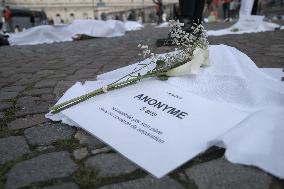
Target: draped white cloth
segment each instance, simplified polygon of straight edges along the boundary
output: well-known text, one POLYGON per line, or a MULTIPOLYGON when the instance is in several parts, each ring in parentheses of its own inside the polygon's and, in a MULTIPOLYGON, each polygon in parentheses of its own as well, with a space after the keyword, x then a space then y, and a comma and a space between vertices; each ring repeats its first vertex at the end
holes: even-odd
POLYGON ((218 36, 232 34, 236 34, 253 33, 269 31, 273 31, 277 28, 281 29, 280 28, 280 25, 273 23, 263 21, 264 17, 265 16, 246 15, 244 15, 239 18, 239 20, 235 24, 228 28, 217 30, 208 30, 207 32, 209 36, 218 36))
POLYGON ((135 21, 126 21, 125 20, 124 25, 126 29, 126 31, 130 31, 139 30, 143 28, 144 27, 143 24, 140 23, 135 21))
POLYGON ((47 43, 61 42, 68 41, 72 41, 76 34, 82 34, 87 35, 93 37, 112 37, 123 36, 126 31, 141 29, 144 26, 136 22, 132 22, 128 21, 124 23, 124 22, 113 20, 104 21, 100 20, 85 20, 76 20, 72 23, 68 25, 58 25, 54 26, 46 25, 37 26, 26 30, 22 32, 11 34, 8 40, 11 45, 31 45, 47 43))
POLYGON ((239 13, 240 17, 246 15, 251 15, 252 7, 253 9, 254 0, 242 0, 241 3, 241 5, 239 13))
MULTIPOLYGON (((219 126, 212 123, 212 130, 203 131, 202 137, 207 144, 208 148, 213 145, 218 145, 226 148, 225 156, 230 162, 256 166, 280 178, 284 179, 284 129, 283 125, 284 121, 284 85, 281 81, 266 74, 259 69, 249 57, 235 48, 224 45, 212 45, 210 48, 210 66, 202 70, 199 74, 180 77, 172 77, 164 83, 170 86, 174 86, 208 100, 225 105, 232 106, 240 110, 248 112, 248 116, 241 122, 230 129, 223 133, 213 140, 206 139, 207 134, 212 132, 219 126)), ((82 91, 76 91, 80 94, 83 94, 107 83, 111 80, 119 78, 134 70, 137 64, 124 67, 98 76, 98 81, 88 81, 81 87, 82 91)), ((60 120, 68 124, 78 126, 84 129, 84 125, 77 125, 72 121, 72 117, 65 116, 63 112, 55 115, 47 114, 46 117, 56 121, 60 120)), ((200 153, 206 149, 188 144, 188 151, 198 148, 200 153)), ((68 90, 69 96, 73 89, 68 90)), ((143 63, 151 61, 147 59, 143 63)), ((191 137, 191 133, 188 133, 188 137, 191 137)), ((67 97, 63 96, 61 100, 67 97)), ((77 96, 74 92, 73 96, 77 96)), ((203 118, 206 119, 206 114, 203 118)))

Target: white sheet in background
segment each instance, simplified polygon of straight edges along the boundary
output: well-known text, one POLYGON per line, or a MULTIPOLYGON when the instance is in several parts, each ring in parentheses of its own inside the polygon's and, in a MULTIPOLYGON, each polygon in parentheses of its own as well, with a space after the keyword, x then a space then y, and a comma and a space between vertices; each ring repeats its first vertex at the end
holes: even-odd
MULTIPOLYGON (((189 93, 214 102, 214 103, 231 106, 237 109, 250 112, 247 118, 233 128, 228 130, 214 139, 209 141, 204 138, 208 145, 219 145, 222 143, 227 150, 226 155, 227 159, 235 163, 239 163, 243 164, 256 166, 280 178, 284 178, 284 163, 283 165, 284 153, 283 147, 284 141, 283 123, 284 101, 284 87, 282 83, 262 72, 257 67, 249 57, 234 48, 223 45, 214 45, 210 47, 210 58, 211 66, 201 71, 199 75, 195 75, 180 77, 171 77, 168 81, 164 81, 165 84, 179 88, 189 93)), ((132 71, 134 66, 132 65, 101 76, 98 78, 110 79, 114 79, 124 75, 132 71)), ((88 82, 79 89, 84 93, 101 85, 100 82, 111 82, 111 80, 106 81, 88 82)), ((218 127, 218 124, 212 124, 212 129, 204 130, 204 134, 212 132, 218 127)), ((187 148, 182 149, 188 151, 197 147, 187 143, 187 148)), ((56 117, 56 120, 61 119, 65 119, 65 116, 60 117, 56 117)), ((200 153, 205 149, 198 147, 200 153)), ((203 115, 203 119, 211 113, 203 115)), ((51 115, 47 115, 48 118, 53 119, 51 115)), ((225 115, 227 119, 231 115, 225 115)), ((92 101, 99 98, 95 97, 92 101)), ((159 86, 153 88, 159 89, 159 86)), ((190 138, 190 131, 188 135, 190 138)))
POLYGON ((240 17, 242 16, 251 15, 252 7, 253 9, 254 0, 242 0, 241 3, 241 5, 239 13, 240 17))
POLYGON ((253 33, 269 31, 273 31, 278 28, 280 29, 280 25, 263 21, 264 16, 263 16, 243 15, 243 16, 239 18, 238 22, 236 23, 232 26, 228 28, 217 30, 208 30, 207 33, 210 36, 218 36, 232 34, 236 34, 253 33))
POLYGON ((142 29, 144 27, 141 23, 134 21, 126 21, 124 22, 123 22, 126 29, 126 31, 133 31, 142 29))
POLYGON ((122 36, 126 33, 126 29, 123 22, 114 20, 103 21, 99 20, 85 20, 75 20, 72 24, 66 25, 55 26, 43 25, 34 27, 26 30, 22 32, 11 34, 8 40, 11 45, 32 45, 46 43, 61 42, 68 41, 72 41, 72 37, 76 34, 83 34, 94 37, 113 37, 122 36))
POLYGON ((159 28, 170 27, 169 22, 164 22, 160 24, 154 27, 159 28))

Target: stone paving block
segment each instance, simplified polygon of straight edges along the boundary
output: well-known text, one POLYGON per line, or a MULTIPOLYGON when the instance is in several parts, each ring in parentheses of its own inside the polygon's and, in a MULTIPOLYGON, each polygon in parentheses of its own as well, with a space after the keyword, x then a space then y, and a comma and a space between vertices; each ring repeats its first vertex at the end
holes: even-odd
POLYGON ((30 152, 29 147, 26 142, 25 138, 21 136, 12 136, 10 137, 4 138, 0 138, 0 164, 3 164, 11 160, 14 160, 20 157, 25 154, 29 153, 30 152))
POLYGON ((74 150, 73 155, 75 159, 80 160, 86 157, 87 157, 88 153, 88 152, 87 148, 82 148, 74 150))
POLYGON ((24 131, 25 136, 27 139, 29 144, 34 145, 48 145, 59 140, 68 139, 70 139, 72 135, 75 131, 72 127, 64 125, 59 123, 51 124, 48 123, 42 126, 29 128, 24 131))
MULTIPOLYGON (((8 84, 6 83, 0 83, 0 88, 2 88, 8 84)), ((1 79, 1 78, 0 77, 0 79, 1 79)))
POLYGON ((43 80, 37 83, 34 87, 37 88, 47 88, 54 87, 58 81, 55 79, 50 79, 48 80, 43 80))
POLYGON ((52 145, 47 145, 49 146, 39 146, 34 150, 41 152, 49 150, 53 150, 56 148, 52 145))
POLYGON ((57 101, 55 95, 53 94, 43 94, 41 95, 40 96, 40 97, 43 101, 48 102, 49 102, 50 107, 56 104, 57 101))
POLYGON ((41 99, 39 97, 26 96, 19 98, 17 101, 17 102, 16 106, 21 109, 24 109, 31 106, 35 105, 39 102, 40 102, 41 99))
POLYGON ((226 159, 218 159, 214 160, 200 164, 199 164, 187 169, 186 172, 187 176, 195 182, 199 189, 209 189, 207 188, 214 189, 268 189, 271 182, 271 176, 253 167, 249 167, 236 164, 229 163, 226 159))
POLYGON ((117 176, 130 173, 140 168, 138 168, 138 167, 128 160, 124 158, 120 155, 115 153, 109 153, 107 154, 101 154, 88 158, 85 163, 88 166, 95 168, 96 171, 98 171, 98 178, 108 177, 117 176))
POLYGON ((52 186, 41 188, 44 189, 79 189, 79 186, 77 184, 73 183, 65 183, 63 184, 52 186))
POLYGON ((81 75, 88 74, 96 75, 96 72, 99 70, 95 69, 80 69, 74 73, 77 75, 81 75))
POLYGON ((2 78, 1 76, 0 81, 0 83, 6 83, 4 84, 12 83, 16 82, 18 79, 14 77, 10 77, 2 78))
POLYGON ((76 81, 59 81, 55 87, 53 91, 53 95, 54 93, 57 97, 58 98, 62 96, 66 90, 76 83, 76 81))
POLYGON ((110 185, 102 186, 104 187, 99 187, 99 189, 185 189, 179 183, 172 179, 168 177, 167 176, 160 179, 156 179, 152 177, 148 176, 148 177, 136 180, 133 180, 125 182, 110 185))
POLYGON ((62 74, 64 73, 60 74, 54 74, 49 76, 48 78, 52 79, 57 78, 55 79, 59 78, 63 78, 67 77, 67 74, 62 74))
POLYGON ((24 118, 20 118, 16 119, 13 121, 7 124, 9 129, 11 130, 20 129, 31 127, 39 124, 44 123, 48 121, 44 116, 45 115, 39 114, 35 114, 37 115, 28 116, 24 118))
POLYGON ((103 143, 95 137, 87 133, 82 130, 78 130, 74 137, 78 140, 79 140, 79 143, 86 146, 91 149, 96 149, 101 148, 105 146, 105 144, 103 143))
POLYGON ((60 151, 62 152, 55 152, 41 155, 36 157, 29 160, 24 161, 17 164, 6 174, 7 180, 6 185, 6 189, 16 189, 21 187, 28 186, 32 183, 42 181, 46 181, 57 178, 61 178, 70 176, 77 169, 77 165, 72 161, 68 152, 60 151))
POLYGON ((1 92, 0 95, 0 100, 10 100, 15 98, 18 94, 18 92, 1 92))
POLYGON ((3 113, 5 112, 0 112, 0 122, 3 118, 4 119, 5 114, 3 113))
POLYGON ((18 85, 29 85, 37 81, 38 81, 38 79, 33 77, 31 78, 25 78, 21 79, 18 81, 17 82, 18 85))
MULTIPOLYGON (((54 74, 55 71, 53 70, 43 70, 39 71, 33 76, 38 77, 44 77, 54 74)), ((41 70, 39 68, 36 69, 41 70)), ((49 67, 52 68, 54 67, 49 67)))
POLYGON ((23 86, 8 86, 10 87, 5 87, 0 90, 0 94, 2 92, 21 92, 22 91, 27 87, 23 86))
POLYGON ((31 114, 35 114, 46 113, 48 112, 48 108, 50 104, 50 102, 48 101, 42 101, 44 100, 38 97, 26 96, 19 98, 17 101, 16 107, 19 109, 15 114, 18 118, 18 116, 22 116, 31 114))
POLYGON ((42 88, 38 89, 32 89, 24 92, 25 95, 35 96, 39 95, 48 94, 52 94, 53 89, 51 88, 42 88))
POLYGON ((16 112, 15 115, 16 117, 20 117, 22 116, 34 114, 46 113, 48 112, 48 108, 50 105, 51 104, 47 103, 42 102, 42 103, 37 104, 36 108, 30 107, 22 109, 16 112))

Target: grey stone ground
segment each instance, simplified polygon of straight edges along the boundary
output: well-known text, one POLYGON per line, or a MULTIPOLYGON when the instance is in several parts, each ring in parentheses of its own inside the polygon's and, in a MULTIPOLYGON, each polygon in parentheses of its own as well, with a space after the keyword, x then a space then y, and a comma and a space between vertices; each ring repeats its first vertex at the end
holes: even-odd
MULTIPOLYGON (((94 80, 97 75, 136 62, 138 58, 138 51, 137 44, 141 43, 148 44, 157 52, 168 52, 171 48, 158 48, 154 46, 155 40, 161 37, 166 37, 168 29, 156 29, 152 26, 147 26, 142 31, 129 32, 123 37, 104 39, 96 39, 74 42, 67 42, 47 45, 0 47, 0 117, 1 121, 0 140, 0 188, 50 188, 54 189, 81 188, 135 188, 140 189, 153 188, 157 189, 172 188, 196 188, 205 189, 210 188, 261 189, 284 188, 284 182, 256 168, 232 164, 222 158, 224 151, 220 149, 212 149, 189 162, 177 170, 160 180, 154 178, 114 152, 108 147, 93 137, 80 130, 49 121, 44 118, 49 106, 54 104, 64 91, 77 81, 94 80)), ((284 30, 254 34, 234 35, 215 37, 209 37, 211 44, 225 44, 236 47, 250 56, 259 67, 284 67, 284 30)), ((206 25, 208 29, 227 28, 228 23, 206 25)))

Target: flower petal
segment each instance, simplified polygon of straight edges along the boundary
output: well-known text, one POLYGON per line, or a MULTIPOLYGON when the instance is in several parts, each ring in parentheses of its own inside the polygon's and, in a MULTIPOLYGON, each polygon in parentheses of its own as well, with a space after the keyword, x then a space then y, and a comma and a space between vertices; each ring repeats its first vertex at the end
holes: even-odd
POLYGON ((174 68, 170 70, 165 74, 168 76, 178 76, 190 74, 197 74, 199 71, 201 66, 204 65, 209 65, 209 58, 208 53, 209 55, 208 49, 206 49, 196 48, 193 53, 194 55, 192 60, 178 67, 174 68))

